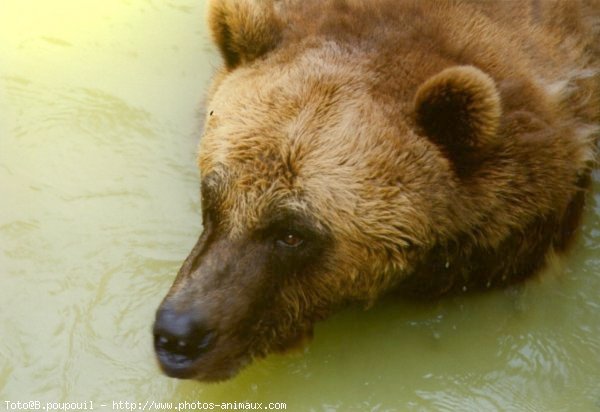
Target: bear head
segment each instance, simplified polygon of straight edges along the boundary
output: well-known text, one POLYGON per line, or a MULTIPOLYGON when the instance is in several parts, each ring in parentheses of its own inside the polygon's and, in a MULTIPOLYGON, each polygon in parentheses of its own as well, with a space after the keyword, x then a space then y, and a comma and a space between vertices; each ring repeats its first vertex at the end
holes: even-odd
MULTIPOLYGON (((212 2, 210 10, 211 29, 226 65, 215 77, 208 98, 204 131, 199 150, 202 202, 203 232, 158 311, 154 328, 156 350, 162 369, 172 377, 223 380, 232 376, 253 359, 294 348, 311 337, 314 324, 350 302, 370 303, 422 272, 447 272, 441 290, 451 289, 460 277, 468 284, 467 264, 456 273, 451 270, 470 258, 474 250, 503 250, 496 262, 491 251, 486 257, 499 264, 506 256, 502 246, 535 223, 532 216, 556 207, 550 193, 529 199, 543 183, 542 176, 524 176, 519 170, 526 169, 509 139, 515 129, 533 133, 543 128, 542 116, 503 116, 501 91, 492 76, 473 65, 434 59, 413 76, 398 76, 397 91, 385 96, 373 87, 387 71, 376 71, 368 54, 356 51, 347 43, 284 29, 293 25, 281 17, 276 2, 247 0, 212 2), (511 212, 501 212, 517 201, 538 203, 536 207, 517 207, 511 212), (460 238, 465 245, 458 254, 452 248, 460 238)), ((523 255, 545 251, 548 245, 521 245, 523 255)), ((574 182, 574 168, 565 171, 549 162, 559 174, 574 182)), ((554 160, 559 149, 549 144, 544 155, 554 160)), ((574 157, 581 157, 576 147, 559 147, 574 157)), ((562 202, 557 209, 564 210, 569 202, 562 202)), ((496 281, 506 274, 498 272, 496 281)))

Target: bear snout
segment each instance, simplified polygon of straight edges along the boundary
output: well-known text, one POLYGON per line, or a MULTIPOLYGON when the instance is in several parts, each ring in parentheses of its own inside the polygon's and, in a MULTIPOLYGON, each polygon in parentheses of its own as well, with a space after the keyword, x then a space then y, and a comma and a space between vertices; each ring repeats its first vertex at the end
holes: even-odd
POLYGON ((154 347, 160 366, 168 376, 183 378, 193 376, 195 371, 193 366, 198 359, 212 347, 216 338, 216 333, 208 327, 197 311, 188 310, 184 311, 178 311, 166 305, 161 305, 157 312, 153 328, 154 342, 154 347))

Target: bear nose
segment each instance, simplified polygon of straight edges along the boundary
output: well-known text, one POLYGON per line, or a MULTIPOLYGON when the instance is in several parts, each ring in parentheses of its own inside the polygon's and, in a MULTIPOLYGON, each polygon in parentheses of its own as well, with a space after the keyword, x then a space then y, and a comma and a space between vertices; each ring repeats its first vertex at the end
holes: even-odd
POLYGON ((189 365, 209 349, 214 340, 215 335, 198 316, 197 312, 191 311, 178 312, 170 308, 160 308, 157 312, 153 329, 155 350, 162 367, 167 370, 180 370, 189 365))

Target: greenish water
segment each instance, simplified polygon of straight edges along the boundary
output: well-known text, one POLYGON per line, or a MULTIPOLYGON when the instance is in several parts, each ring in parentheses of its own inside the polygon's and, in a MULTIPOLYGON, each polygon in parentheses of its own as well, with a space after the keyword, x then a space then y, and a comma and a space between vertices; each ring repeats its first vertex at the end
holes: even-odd
POLYGON ((272 356, 251 366, 234 380, 214 386, 162 377, 154 361, 150 330, 155 310, 201 230, 195 148, 199 134, 197 113, 211 72, 220 62, 206 35, 203 1, 97 0, 0 0, 0 411, 7 407, 6 401, 76 402, 93 401, 97 410, 112 410, 112 401, 286 402, 288 411, 600 411, 600 174, 596 174, 581 234, 570 256, 522 288, 425 304, 386 301, 369 311, 350 309, 319 325, 313 343, 300 354, 272 356))

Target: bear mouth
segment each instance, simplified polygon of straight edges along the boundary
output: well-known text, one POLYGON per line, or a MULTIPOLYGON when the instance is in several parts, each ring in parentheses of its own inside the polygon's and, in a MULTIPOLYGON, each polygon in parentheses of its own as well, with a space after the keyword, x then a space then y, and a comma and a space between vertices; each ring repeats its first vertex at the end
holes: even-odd
POLYGON ((186 357, 183 355, 173 354, 163 350, 158 350, 156 353, 161 370, 168 376, 170 377, 182 379, 189 379, 195 376, 194 368, 195 361, 186 357))
POLYGON ((218 339, 210 343, 210 346, 203 348, 201 352, 190 353, 175 344, 167 345, 165 341, 160 341, 155 338, 155 351, 158 362, 161 369, 167 376, 180 379, 193 379, 201 381, 212 382, 221 381, 229 379, 236 375, 246 364, 250 363, 250 355, 244 354, 228 354, 219 344, 218 339))
POLYGON ((240 359, 236 362, 228 361, 226 365, 222 365, 217 368, 207 368, 202 359, 194 361, 187 360, 178 364, 169 363, 165 362, 165 358, 160 356, 162 355, 158 353, 159 363, 162 371, 168 376, 173 378, 195 380, 203 382, 218 382, 230 379, 237 375, 244 366, 250 362, 249 360, 240 359))
POLYGON ((301 331, 284 341, 261 350, 254 348, 251 352, 248 347, 241 347, 235 344, 235 339, 220 339, 217 335, 206 338, 201 351, 195 351, 178 344, 177 340, 165 341, 164 336, 154 336, 154 348, 159 365, 164 374, 170 377, 180 379, 189 379, 207 382, 217 382, 230 379, 237 375, 241 370, 255 359, 264 358, 270 353, 288 354, 294 352, 300 352, 311 342, 313 335, 312 329, 301 331))

